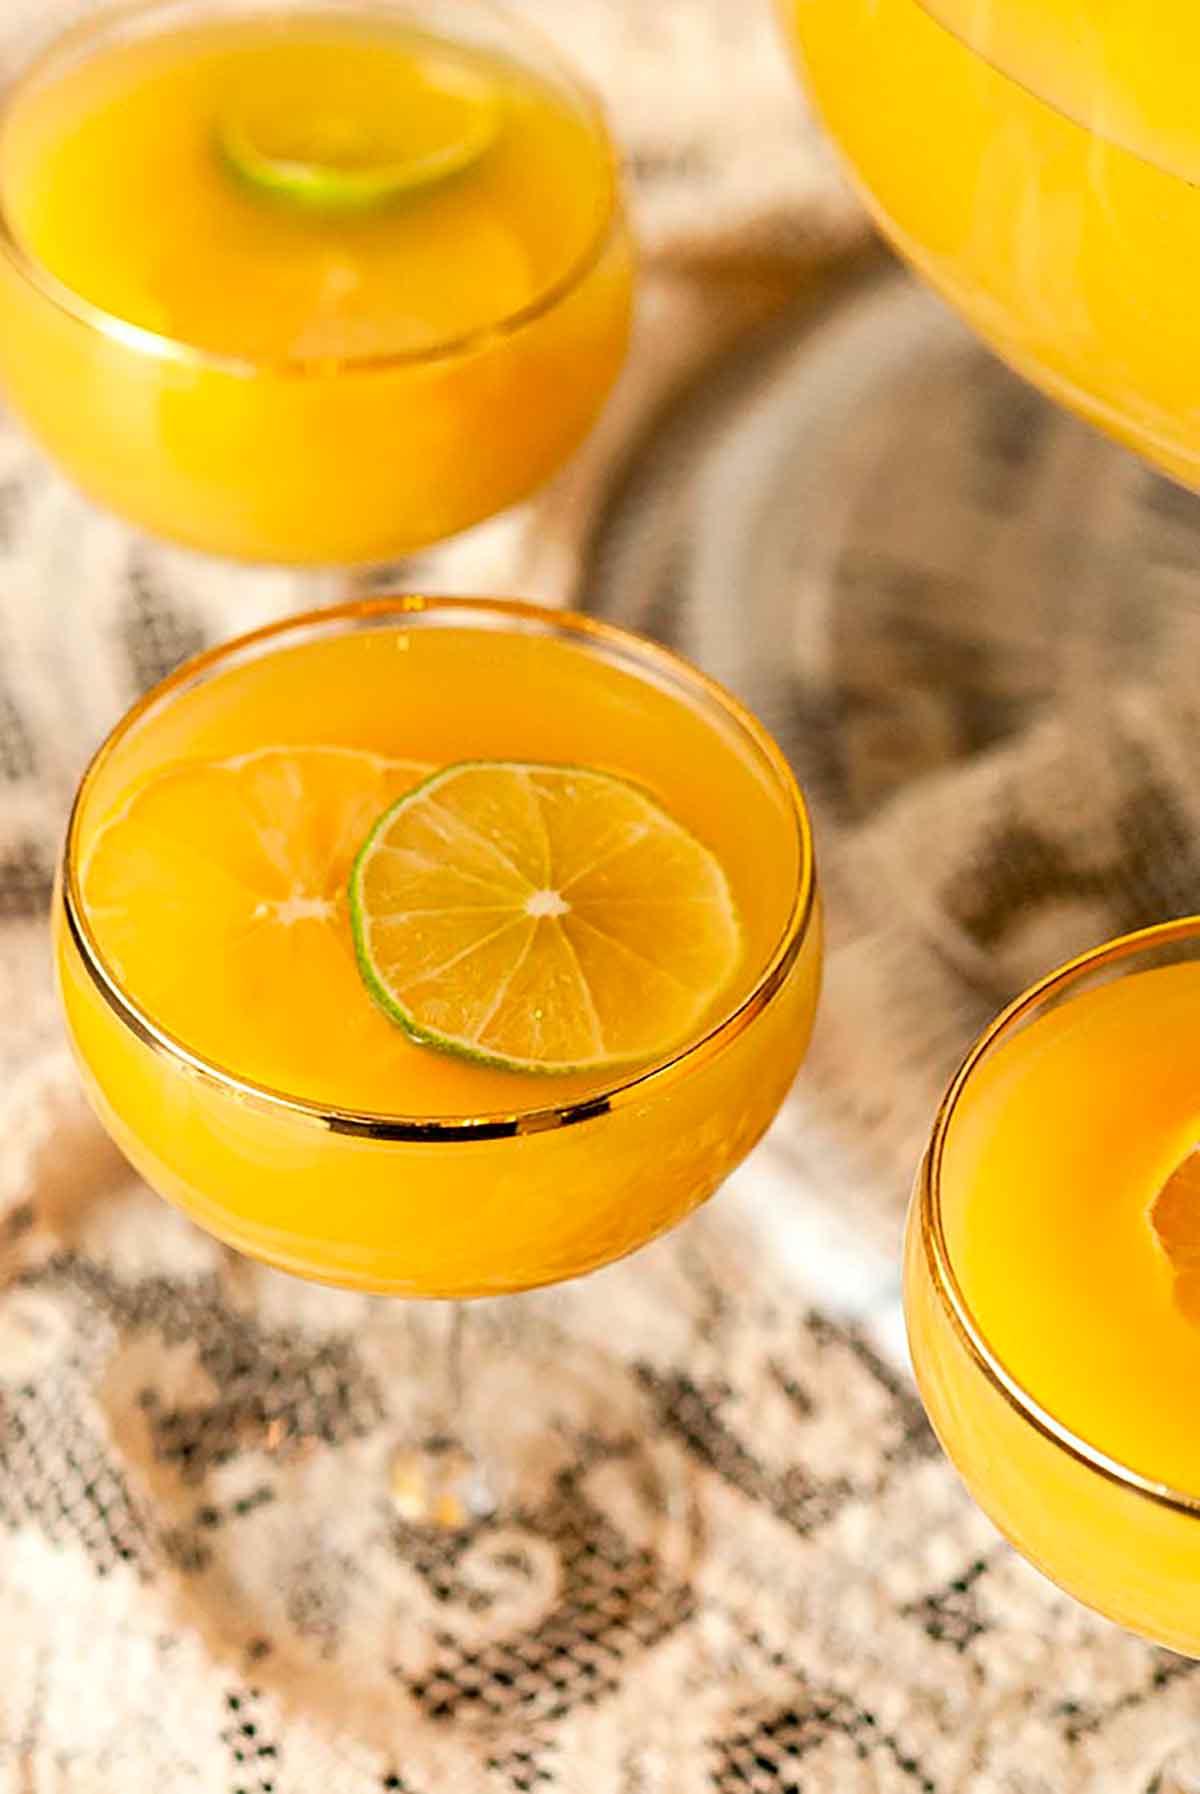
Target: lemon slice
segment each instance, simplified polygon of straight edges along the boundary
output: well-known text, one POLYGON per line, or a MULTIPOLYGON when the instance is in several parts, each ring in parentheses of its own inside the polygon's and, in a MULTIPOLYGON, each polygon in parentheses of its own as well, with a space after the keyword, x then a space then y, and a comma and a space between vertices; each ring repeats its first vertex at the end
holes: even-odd
POLYGON ((382 55, 364 61, 362 51, 332 48, 322 62, 278 70, 266 91, 238 96, 218 124, 218 141, 224 157, 236 174, 253 188, 326 212, 356 212, 429 189, 466 170, 486 154, 500 130, 501 108, 497 86, 473 66, 447 55, 382 55))
POLYGON ((713 1010, 743 953, 739 921, 726 876, 713 854, 640 790, 612 774, 566 766, 478 761, 446 768, 403 796, 379 820, 364 843, 351 877, 350 904, 360 971, 377 1003, 416 1040, 510 1069, 548 1073, 594 1069, 655 1056, 676 1045, 713 1010))
POLYGON ((161 1025, 203 1056, 255 1081, 304 1095, 339 1086, 361 1047, 375 1060, 389 1032, 361 991, 346 911, 345 888, 362 837, 382 808, 429 773, 428 767, 343 748, 267 748, 235 759, 182 761, 152 777, 96 832, 81 866, 81 894, 85 913, 105 959, 128 994, 161 1025))

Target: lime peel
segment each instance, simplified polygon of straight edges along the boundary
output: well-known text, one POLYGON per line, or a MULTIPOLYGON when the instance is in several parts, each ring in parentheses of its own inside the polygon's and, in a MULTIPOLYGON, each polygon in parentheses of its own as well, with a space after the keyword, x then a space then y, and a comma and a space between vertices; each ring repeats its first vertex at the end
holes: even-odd
POLYGON ((373 147, 351 115, 325 120, 325 145, 301 147, 287 125, 272 121, 253 123, 246 107, 229 109, 217 125, 217 145, 224 163, 244 184, 261 193, 329 214, 366 212, 393 201, 423 193, 470 169, 490 150, 499 134, 503 110, 498 86, 480 73, 447 65, 435 67, 440 96, 457 102, 455 134, 422 152, 395 154, 382 140, 373 147))

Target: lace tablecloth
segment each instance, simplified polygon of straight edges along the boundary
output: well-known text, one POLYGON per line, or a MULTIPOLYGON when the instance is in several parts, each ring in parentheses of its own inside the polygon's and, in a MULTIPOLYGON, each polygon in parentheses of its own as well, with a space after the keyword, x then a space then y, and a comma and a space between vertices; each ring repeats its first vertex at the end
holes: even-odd
POLYGON ((434 1545, 397 1523, 372 1472, 414 1388, 371 1356, 362 1302, 238 1265, 139 1187, 85 1112, 60 1040, 46 968, 45 917, 63 808, 84 755, 134 694, 200 644, 293 608, 307 595, 295 579, 198 563, 93 514, 0 422, 0 1794, 242 1794, 700 1794, 1152 1794, 1156 1764, 1200 1719, 1192 1666, 1122 1635, 1057 1593, 995 1537, 935 1450, 904 1368, 894 1251, 908 1182, 939 1085, 969 1036, 1002 997, 1058 955, 1132 922, 1197 902, 1196 694, 1198 507, 1024 394, 928 302, 874 267, 833 279, 824 270, 863 230, 803 117, 768 13, 732 0, 529 0, 613 98, 650 255, 639 347, 623 391, 589 453, 542 502, 393 574, 431 589, 517 590, 578 601, 672 639, 751 696, 794 757, 814 800, 831 923, 827 991, 812 1058, 771 1138, 716 1203, 671 1239, 579 1286, 481 1313, 480 1352, 538 1352, 600 1391, 606 1426, 574 1428, 565 1396, 561 1454, 538 1496, 508 1520, 434 1545))

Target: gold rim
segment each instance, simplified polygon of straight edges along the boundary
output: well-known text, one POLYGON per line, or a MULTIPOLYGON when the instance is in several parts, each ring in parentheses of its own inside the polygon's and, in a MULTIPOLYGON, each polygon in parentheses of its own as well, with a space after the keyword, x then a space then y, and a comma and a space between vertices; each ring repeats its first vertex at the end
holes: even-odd
POLYGON ((1080 1435, 1042 1405, 1008 1367, 986 1337, 957 1278, 946 1238, 942 1213, 942 1169, 946 1142, 963 1094, 980 1064, 1005 1037, 1041 1008, 1098 970, 1150 950, 1200 938, 1200 916, 1187 916, 1127 934, 1080 955, 1056 969, 1011 1003, 976 1041, 951 1082, 937 1112, 930 1141, 919 1172, 919 1223, 925 1262, 937 1296, 958 1337, 984 1376, 1013 1409, 1055 1446, 1091 1470, 1133 1494, 1175 1511, 1200 1517, 1200 1494, 1189 1494, 1141 1474, 1080 1435))
POLYGON ((433 1142, 496 1139, 582 1124, 649 1095, 725 1049, 766 1009, 785 983, 809 934, 815 912, 816 883, 811 827, 805 803, 782 752, 754 717, 723 688, 670 651, 638 635, 573 612, 554 612, 524 601, 396 595, 312 610, 245 634, 193 658, 135 703, 105 740, 85 771, 70 813, 63 855, 61 898, 64 923, 94 986, 116 1017, 150 1049, 244 1099, 305 1118, 328 1132, 378 1140, 433 1142), (481 626, 545 634, 606 649, 611 658, 635 670, 657 672, 671 690, 702 699, 730 721, 766 765, 787 804, 800 866, 795 897, 779 939, 753 987, 729 1015, 671 1057, 573 1102, 523 1111, 469 1116, 426 1117, 338 1108, 258 1084, 191 1050, 186 1043, 155 1022, 126 992, 105 959, 88 922, 78 882, 83 808, 99 773, 127 733, 153 711, 204 680, 230 660, 254 659, 284 638, 296 639, 346 628, 368 628, 400 617, 417 627, 476 620, 481 626))
MULTIPOLYGON (((360 356, 251 358, 222 354, 152 330, 103 309, 57 277, 24 247, 13 225, 0 181, 0 252, 18 277, 44 300, 87 329, 142 355, 242 378, 273 376, 300 379, 418 367, 459 359, 522 332, 565 302, 582 286, 621 237, 628 234, 618 158, 601 101, 540 33, 523 21, 514 21, 490 0, 470 0, 477 12, 514 23, 591 125, 604 158, 607 176, 604 202, 592 236, 573 264, 525 306, 496 320, 424 349, 374 353, 360 356)), ((24 88, 60 56, 115 27, 189 7, 189 0, 115 0, 54 38, 0 90, 0 146, 8 113, 24 88)), ((399 17, 412 10, 400 0, 357 0, 339 9, 350 13, 394 13, 399 17)), ((319 0, 296 0, 290 8, 247 2, 238 15, 249 19, 279 11, 320 11, 319 0)), ((197 10, 210 10, 201 0, 197 10)))

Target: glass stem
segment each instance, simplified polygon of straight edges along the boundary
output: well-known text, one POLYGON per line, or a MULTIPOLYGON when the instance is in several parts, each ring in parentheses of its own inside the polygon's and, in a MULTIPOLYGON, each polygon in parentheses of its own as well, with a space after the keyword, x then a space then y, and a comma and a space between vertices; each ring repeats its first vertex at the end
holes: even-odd
POLYGON ((437 1350, 441 1360, 439 1376, 432 1380, 441 1385, 430 1429, 430 1440, 448 1445, 465 1444, 464 1436, 466 1419, 465 1408, 464 1349, 467 1320, 466 1304, 457 1300, 441 1304, 443 1329, 437 1350))
POLYGON ((390 1471, 391 1500, 402 1518, 413 1525, 446 1531, 460 1531, 491 1515, 496 1505, 486 1472, 474 1447, 469 1430, 465 1349, 468 1322, 465 1302, 440 1303, 433 1314, 427 1350, 425 1384, 428 1396, 416 1435, 403 1441, 392 1457, 390 1471))

